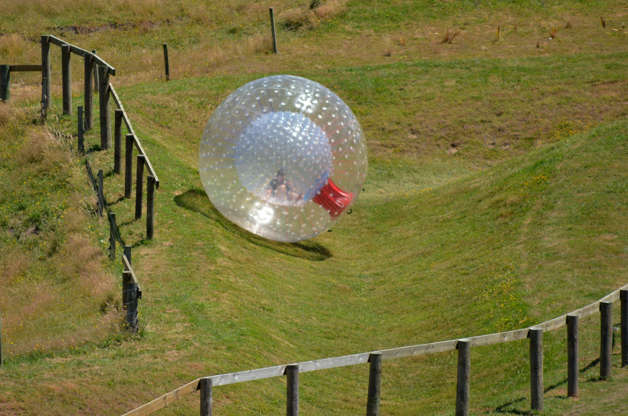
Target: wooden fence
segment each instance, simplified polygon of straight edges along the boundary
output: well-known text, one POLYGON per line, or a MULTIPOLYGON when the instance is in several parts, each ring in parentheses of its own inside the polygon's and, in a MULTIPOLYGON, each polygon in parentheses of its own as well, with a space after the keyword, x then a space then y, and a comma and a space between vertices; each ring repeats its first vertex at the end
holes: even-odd
MULTIPOLYGON (((51 93, 50 84, 51 67, 50 62, 50 44, 61 47, 61 65, 63 114, 71 116, 72 108, 71 79, 70 61, 72 54, 82 57, 84 62, 84 106, 77 107, 77 147, 80 154, 85 154, 84 133, 92 128, 93 108, 93 96, 97 89, 99 98, 100 142, 100 150, 108 149, 110 144, 110 120, 109 101, 112 97, 116 107, 114 111, 114 154, 113 173, 120 174, 121 168, 121 150, 122 124, 126 125, 125 168, 125 198, 131 198, 133 159, 133 149, 137 150, 135 208, 135 219, 142 218, 144 167, 149 171, 146 180, 146 239, 152 239, 154 235, 154 194, 159 185, 159 179, 135 132, 118 94, 109 80, 109 75, 115 75, 115 69, 93 51, 91 52, 51 35, 42 35, 40 40, 42 61, 41 65, 0 65, 0 99, 5 100, 9 98, 10 73, 21 71, 42 71, 41 120, 46 120, 50 104, 51 93)), ((89 161, 85 159, 86 170, 89 181, 97 196, 97 212, 101 217, 106 213, 109 224, 109 257, 115 260, 116 244, 122 245, 124 249, 121 257, 123 266, 122 279, 122 301, 126 314, 126 325, 131 331, 136 332, 138 328, 138 302, 142 295, 138 280, 131 264, 131 247, 125 245, 116 221, 116 215, 108 209, 103 183, 104 172, 100 168, 95 176, 89 161)), ((2 346, 2 329, 0 320, 0 367, 3 363, 2 346)))
POLYGON ((42 85, 41 116, 44 121, 47 116, 50 100, 50 61, 49 57, 51 44, 59 46, 62 52, 61 61, 63 114, 70 115, 72 111, 71 78, 70 60, 73 53, 84 59, 84 105, 78 108, 78 151, 85 153, 84 133, 93 127, 93 80, 97 85, 99 103, 100 149, 104 150, 110 148, 111 134, 109 103, 112 98, 116 108, 114 112, 114 148, 113 173, 121 174, 122 144, 122 125, 124 124, 128 133, 125 138, 125 171, 124 180, 125 198, 131 198, 133 173, 133 150, 137 150, 136 165, 135 219, 142 218, 144 187, 144 168, 147 168, 146 183, 146 239, 152 239, 154 235, 154 216, 155 190, 159 188, 159 179, 133 127, 120 98, 109 79, 109 75, 115 75, 115 69, 101 58, 95 54, 51 35, 43 35, 41 39, 42 61, 42 85))
MULTIPOLYGON (((93 96, 98 90, 99 106, 100 150, 109 149, 111 140, 110 111, 110 98, 114 103, 114 149, 113 174, 121 174, 122 142, 122 126, 125 125, 127 132, 125 146, 124 198, 131 198, 133 162, 133 150, 137 151, 135 194, 135 219, 140 219, 142 215, 144 180, 144 167, 148 172, 146 183, 146 239, 152 239, 154 235, 154 194, 159 185, 159 179, 135 131, 119 96, 109 80, 109 75, 115 75, 115 69, 93 51, 91 52, 51 35, 43 35, 41 39, 42 63, 42 85, 41 116, 43 121, 47 118, 50 102, 50 44, 61 47, 61 63, 63 114, 71 115, 72 109, 71 78, 70 60, 73 53, 83 58, 84 66, 84 105, 77 108, 77 147, 80 154, 85 154, 85 132, 93 127, 93 96)), ((141 297, 141 290, 131 262, 131 247, 126 245, 122 238, 116 219, 116 214, 110 210, 105 195, 103 180, 103 170, 99 169, 95 176, 89 160, 85 159, 87 175, 97 197, 97 211, 100 216, 106 215, 109 223, 109 258, 115 260, 117 244, 123 247, 122 260, 123 267, 122 278, 122 301, 126 314, 126 323, 129 329, 134 332, 138 330, 138 301, 141 297)))
POLYGON ((568 396, 576 396, 578 391, 578 320, 601 311, 600 358, 600 379, 607 379, 611 372, 610 362, 612 339, 611 305, 621 299, 621 366, 628 366, 628 284, 599 300, 579 309, 531 327, 510 331, 470 337, 368 352, 250 370, 198 378, 124 414, 124 416, 148 415, 169 405, 187 394, 200 391, 200 416, 212 415, 212 389, 219 386, 283 376, 287 376, 286 412, 288 416, 298 415, 298 374, 306 372, 370 363, 369 379, 366 403, 366 416, 377 416, 379 412, 382 360, 387 360, 455 350, 458 352, 456 404, 456 415, 467 415, 469 406, 470 348, 508 342, 529 338, 531 409, 543 410, 543 332, 557 330, 567 324, 568 363, 568 396))

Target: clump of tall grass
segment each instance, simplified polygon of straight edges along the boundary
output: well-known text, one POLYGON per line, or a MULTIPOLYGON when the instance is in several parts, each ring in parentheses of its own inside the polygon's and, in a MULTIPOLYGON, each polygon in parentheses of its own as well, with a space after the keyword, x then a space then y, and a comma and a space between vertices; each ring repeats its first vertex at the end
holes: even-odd
POLYGON ((279 22, 282 27, 288 30, 295 31, 303 29, 312 29, 318 26, 322 20, 331 18, 343 12, 346 8, 347 0, 312 0, 307 8, 300 7, 287 9, 279 13, 279 22))

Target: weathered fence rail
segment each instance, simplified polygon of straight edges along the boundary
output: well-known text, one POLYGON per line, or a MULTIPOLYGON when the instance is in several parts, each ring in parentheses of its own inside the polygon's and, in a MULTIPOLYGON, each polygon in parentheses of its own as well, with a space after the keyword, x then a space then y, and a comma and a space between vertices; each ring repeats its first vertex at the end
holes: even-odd
MULTIPOLYGON (((568 368, 573 377, 569 377, 569 392, 577 391, 577 370, 574 378, 571 371, 578 368, 577 345, 577 318, 582 318, 596 313, 600 308, 607 309, 609 305, 621 298, 621 312, 622 366, 628 365, 628 284, 599 300, 579 309, 531 327, 516 330, 470 337, 361 353, 243 371, 197 378, 184 385, 124 414, 124 416, 148 415, 171 404, 186 395, 200 390, 200 404, 201 416, 212 415, 212 391, 213 387, 283 376, 287 375, 290 379, 287 384, 287 415, 298 415, 298 378, 295 374, 370 363, 369 386, 367 397, 367 416, 379 415, 381 360, 387 360, 433 353, 458 350, 458 375, 456 399, 456 415, 464 415, 468 413, 470 363, 469 347, 484 346, 530 338, 531 406, 533 410, 543 410, 543 350, 542 337, 544 331, 552 331, 568 325, 568 348, 572 351, 568 356, 568 368), (572 352, 575 345, 576 353, 572 352)), ((611 360, 608 339, 610 320, 607 312, 602 323, 600 352, 601 360, 611 360)), ((610 372, 610 366, 602 371, 610 372)))
POLYGON ((41 71, 43 66, 39 65, 6 65, 2 64, 4 65, 0 65, 0 100, 5 101, 9 99, 10 93, 10 78, 11 72, 18 72, 41 71))

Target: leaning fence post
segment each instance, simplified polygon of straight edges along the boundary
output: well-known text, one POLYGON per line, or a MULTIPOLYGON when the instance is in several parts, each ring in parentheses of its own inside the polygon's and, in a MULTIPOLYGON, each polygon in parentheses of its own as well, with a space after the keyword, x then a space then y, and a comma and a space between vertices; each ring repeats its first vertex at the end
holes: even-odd
POLYGON ((133 147, 134 137, 131 133, 126 135, 125 152, 125 190, 124 194, 127 199, 131 197, 132 185, 132 173, 133 151, 133 147))
POLYGON ((298 416, 299 410, 299 398, 298 377, 299 369, 298 365, 288 365, 285 369, 285 374, 287 377, 287 401, 286 410, 287 416, 298 416))
POLYGON ((143 170, 145 162, 145 156, 141 154, 137 156, 136 167, 136 192, 135 219, 140 219, 142 214, 143 182, 143 170))
POLYGON ((72 102, 71 85, 71 73, 70 62, 71 52, 70 45, 66 45, 61 46, 62 58, 62 88, 63 110, 63 115, 70 115, 71 113, 72 102))
POLYGON ((530 356, 530 372, 531 394, 531 409, 540 411, 543 410, 543 341, 543 330, 540 328, 531 328, 529 331, 528 336, 530 340, 529 348, 530 356))
POLYGON ((119 109, 116 109, 114 115, 114 173, 119 174, 121 169, 121 135, 122 125, 123 111, 119 109))
POLYGON ((379 410, 381 390, 381 353, 371 353, 368 360, 370 364, 369 373, 369 380, 366 415, 369 416, 379 416, 379 410))
POLYGON ((628 290, 622 289, 620 292, 620 299, 621 305, 620 310, 621 318, 621 366, 628 366, 628 290))
POLYGON ((103 180, 103 173, 102 169, 100 169, 97 174, 97 190, 98 208, 98 212, 101 217, 102 217, 103 213, 104 203, 103 180))
POLYGON ((100 119, 100 127, 101 149, 108 149, 110 141, 110 119, 108 106, 109 100, 109 74, 107 66, 98 65, 100 81, 99 89, 100 119))
POLYGON ((608 379, 611 375, 611 360, 612 338, 612 302, 600 302, 599 308, 600 310, 601 335, 600 350, 600 379, 608 379))
POLYGON ((147 205, 146 214, 147 218, 146 225, 146 238, 150 240, 153 238, 153 234, 154 230, 153 226, 154 218, 154 201, 155 179, 153 176, 149 175, 147 178, 147 205))
POLYGON ((278 53, 277 49, 276 32, 275 21, 274 16, 274 12, 273 7, 269 8, 270 21, 272 37, 272 41, 273 53, 277 54, 278 53))
POLYGON ((568 367, 568 397, 578 397, 578 370, 579 368, 578 363, 579 361, 578 354, 579 343, 578 338, 578 322, 579 318, 578 315, 567 315, 566 319, 567 327, 567 345, 568 367))
POLYGON ((165 69, 165 73, 166 81, 169 81, 170 77, 169 61, 168 56, 168 48, 166 43, 163 43, 164 63, 165 69))
POLYGON ((77 111, 77 125, 78 135, 77 133, 78 138, 77 149, 79 154, 83 154, 85 150, 84 149, 84 119, 83 106, 78 106, 77 111))
POLYGON ((0 65, 0 100, 6 101, 9 99, 10 91, 10 65, 0 65))
POLYGON ((212 416, 212 378, 202 378, 199 383, 200 397, 200 416, 212 416))
POLYGON ((110 233, 109 240, 109 256, 111 260, 115 259, 116 243, 116 217, 115 213, 111 212, 108 216, 109 222, 109 229, 110 233))
POLYGON ((456 347, 458 351, 457 378, 456 407, 456 416, 464 416, 468 415, 469 401, 469 386, 470 364, 470 341, 466 339, 462 339, 457 342, 456 347))
POLYGON ((84 103, 85 119, 84 126, 85 130, 90 130, 92 127, 92 108, 93 102, 92 89, 93 67, 93 57, 90 55, 85 55, 84 58, 84 103))
POLYGON ((47 110, 49 106, 50 96, 50 72, 49 49, 50 44, 49 41, 49 37, 43 34, 40 39, 41 44, 42 64, 42 89, 41 110, 41 114, 42 120, 45 120, 47 116, 47 110))

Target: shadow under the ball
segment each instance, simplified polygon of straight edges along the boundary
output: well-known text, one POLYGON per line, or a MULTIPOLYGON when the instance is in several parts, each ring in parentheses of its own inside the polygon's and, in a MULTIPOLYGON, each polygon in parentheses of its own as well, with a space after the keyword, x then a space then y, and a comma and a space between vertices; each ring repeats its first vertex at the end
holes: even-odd
POLYGON ((325 247, 313 241, 304 241, 292 243, 285 243, 268 240, 247 231, 241 228, 224 217, 213 205, 202 189, 190 189, 182 194, 175 196, 174 200, 177 205, 186 209, 199 213, 216 222, 226 230, 256 245, 268 248, 283 254, 315 261, 322 261, 332 256, 331 252, 325 247))

